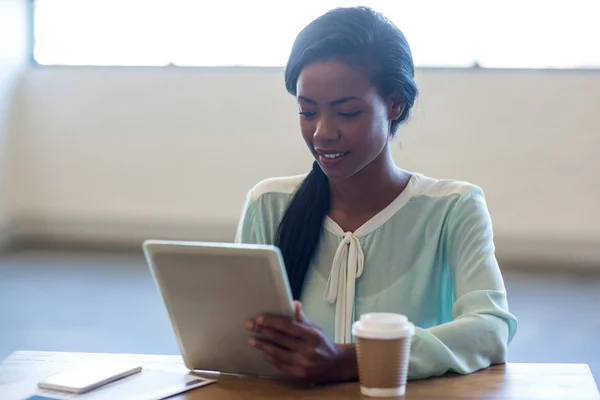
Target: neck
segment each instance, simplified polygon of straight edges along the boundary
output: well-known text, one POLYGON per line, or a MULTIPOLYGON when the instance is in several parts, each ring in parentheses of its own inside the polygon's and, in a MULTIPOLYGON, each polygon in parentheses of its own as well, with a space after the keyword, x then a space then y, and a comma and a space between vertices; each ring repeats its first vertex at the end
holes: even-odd
POLYGON ((349 213, 362 213, 379 212, 394 200, 405 188, 410 178, 410 174, 397 167, 394 162, 388 146, 384 151, 371 163, 351 177, 346 179, 330 179, 331 207, 349 213))

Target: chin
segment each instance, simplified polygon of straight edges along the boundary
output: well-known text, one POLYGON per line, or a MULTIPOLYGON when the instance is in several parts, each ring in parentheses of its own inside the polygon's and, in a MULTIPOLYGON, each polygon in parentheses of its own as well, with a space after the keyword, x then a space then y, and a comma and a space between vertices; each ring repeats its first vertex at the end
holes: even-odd
POLYGON ((354 173, 350 171, 346 168, 341 168, 337 166, 336 167, 332 167, 320 165, 321 168, 325 174, 329 179, 342 180, 347 179, 354 175, 354 173))

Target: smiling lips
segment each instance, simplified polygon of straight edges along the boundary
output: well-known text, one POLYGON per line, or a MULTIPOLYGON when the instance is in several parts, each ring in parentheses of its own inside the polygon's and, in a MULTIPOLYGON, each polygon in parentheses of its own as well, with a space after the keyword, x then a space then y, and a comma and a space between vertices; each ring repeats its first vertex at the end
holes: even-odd
POLYGON ((334 159, 341 156, 345 154, 346 153, 341 152, 340 153, 330 154, 321 154, 325 157, 329 159, 334 159))
POLYGON ((318 160, 321 165, 327 166, 331 166, 336 165, 343 161, 346 157, 349 152, 345 152, 337 150, 326 150, 316 149, 318 156, 318 160))

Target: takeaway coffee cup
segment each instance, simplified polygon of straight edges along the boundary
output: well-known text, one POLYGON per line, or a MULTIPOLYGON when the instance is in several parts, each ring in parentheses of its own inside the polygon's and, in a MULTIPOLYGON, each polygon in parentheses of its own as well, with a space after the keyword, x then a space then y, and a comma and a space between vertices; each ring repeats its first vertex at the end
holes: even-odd
POLYGON ((361 393, 366 396, 373 397, 394 397, 401 396, 405 394, 411 342, 414 331, 414 325, 408 321, 407 317, 401 314, 387 313, 369 313, 361 316, 353 325, 352 332, 356 339, 356 345, 361 393))

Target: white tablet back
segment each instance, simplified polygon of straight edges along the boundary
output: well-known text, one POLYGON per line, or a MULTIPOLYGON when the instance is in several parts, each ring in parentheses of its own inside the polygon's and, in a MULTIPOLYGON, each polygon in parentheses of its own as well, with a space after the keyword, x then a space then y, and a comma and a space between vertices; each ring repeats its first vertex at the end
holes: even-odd
POLYGON ((188 369, 218 371, 222 373, 283 377, 288 376, 262 359, 260 352, 247 343, 252 334, 244 328, 245 321, 255 318, 260 314, 273 314, 294 317, 293 304, 285 270, 280 252, 277 248, 270 246, 192 242, 146 241, 143 246, 149 266, 168 312, 185 363, 188 369))

